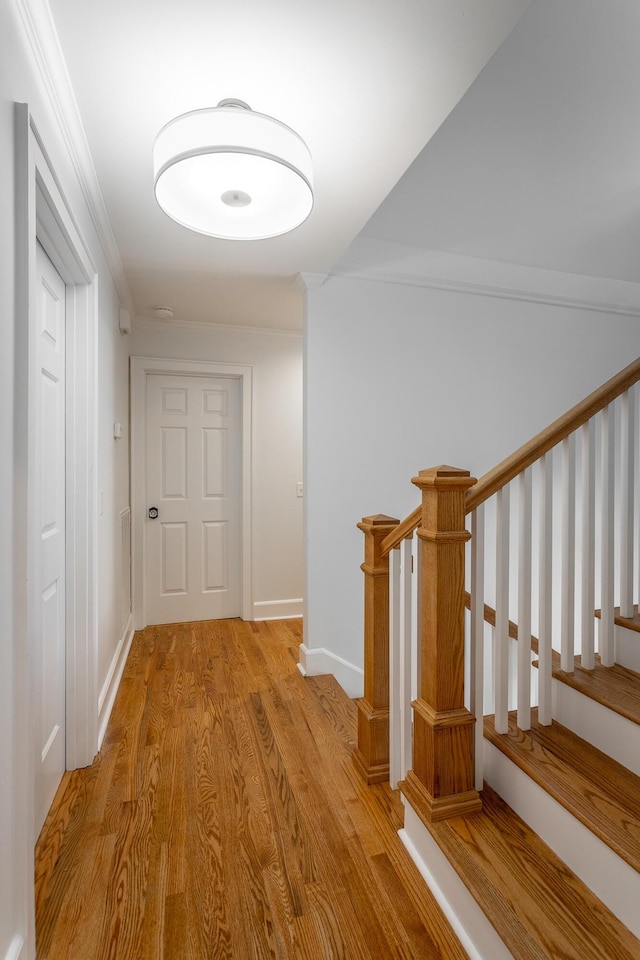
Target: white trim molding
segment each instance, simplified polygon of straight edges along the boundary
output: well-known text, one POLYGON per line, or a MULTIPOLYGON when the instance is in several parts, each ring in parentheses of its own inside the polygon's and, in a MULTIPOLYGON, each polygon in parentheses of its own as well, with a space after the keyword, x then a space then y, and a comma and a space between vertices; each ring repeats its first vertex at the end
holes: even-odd
POLYGON ((252 366, 231 363, 154 358, 131 356, 130 361, 131 387, 131 480, 132 502, 132 589, 134 630, 142 629, 146 626, 145 563, 146 467, 145 447, 146 429, 146 379, 148 375, 157 374, 196 376, 230 377, 239 379, 241 388, 242 456, 242 490, 241 509, 242 513, 241 574, 241 615, 244 620, 253 620, 252 583, 252 465, 251 460, 252 438, 252 366))
POLYGON ((253 614, 252 619, 256 621, 301 618, 303 614, 303 598, 292 599, 261 601, 257 601, 253 603, 253 614))
MULTIPOLYGON (((97 750, 97 502, 96 479, 97 453, 97 274, 90 252, 79 230, 26 104, 16 104, 16 248, 17 284, 15 343, 15 471, 20 480, 14 487, 14 641, 16 653, 15 694, 15 743, 16 847, 24 857, 24 903, 28 904, 27 952, 34 950, 33 876, 34 820, 34 770, 32 690, 28 669, 37 606, 30 569, 33 555, 36 486, 33 472, 35 436, 31 425, 36 393, 33 372, 34 343, 37 335, 36 296, 37 282, 36 249, 39 241, 64 281, 66 290, 66 532, 66 765, 68 769, 90 765, 97 750)), ((16 877, 16 888, 23 886, 20 877, 16 877)))
POLYGON ((86 135, 49 4, 46 0, 14 0, 31 52, 38 67, 44 88, 73 166, 107 261, 113 280, 122 302, 133 315, 133 302, 127 278, 113 232, 89 147, 86 135))
POLYGON ((363 696, 364 690, 364 670, 347 661, 325 648, 316 648, 310 649, 303 643, 300 648, 298 668, 303 676, 315 676, 327 674, 332 674, 350 698, 358 698, 363 696))
POLYGON ((321 287, 330 275, 322 273, 301 272, 296 275, 292 283, 294 289, 304 294, 310 291, 321 287))
POLYGON ((107 727, 124 670, 134 634, 133 623, 133 616, 130 615, 113 657, 98 699, 98 749, 100 749, 107 727))
MULTIPOLYGON (((97 450, 97 277, 95 265, 67 204, 26 105, 17 105, 17 138, 22 144, 21 173, 27 180, 18 187, 24 232, 25 303, 22 308, 26 313, 24 327, 30 339, 36 335, 35 297, 30 294, 36 283, 36 240, 41 244, 65 282, 67 339, 66 494, 67 612, 66 633, 67 655, 67 768, 72 769, 91 763, 97 750, 97 503, 96 478, 97 450)), ((24 436, 29 437, 28 411, 33 400, 29 372, 30 342, 25 341, 17 366, 24 378, 24 436)), ((26 509, 35 494, 28 481, 26 509)), ((30 439, 24 453, 33 462, 30 439)))
POLYGON ((134 330, 151 331, 157 333, 167 330, 172 332, 189 330, 194 333, 216 335, 222 333, 271 337, 300 341, 303 335, 301 330, 266 327, 247 326, 232 324, 212 323, 183 320, 166 320, 137 316, 133 323, 134 330))
POLYGON ((569 274, 535 267, 506 263, 377 241, 363 237, 356 240, 332 272, 331 277, 428 288, 448 292, 535 303, 562 308, 584 310, 614 315, 640 317, 640 284, 606 278, 569 274))
POLYGON ((17 933, 13 938, 5 955, 5 960, 20 960, 24 944, 24 938, 17 933))

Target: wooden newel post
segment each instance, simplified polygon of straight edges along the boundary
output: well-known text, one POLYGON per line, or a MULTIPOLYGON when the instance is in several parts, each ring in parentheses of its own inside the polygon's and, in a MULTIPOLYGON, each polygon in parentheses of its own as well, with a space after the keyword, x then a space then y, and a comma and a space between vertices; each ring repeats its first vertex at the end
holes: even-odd
POLYGON ((363 517, 358 526, 363 532, 365 539, 365 559, 361 567, 364 573, 364 697, 358 700, 358 744, 353 756, 355 764, 369 784, 388 780, 389 776, 389 554, 383 554, 381 545, 383 540, 399 523, 397 519, 382 515, 363 517))
POLYGON ((477 482, 466 470, 445 466, 440 466, 423 471, 411 481, 422 490, 422 519, 417 534, 421 541, 420 682, 419 699, 413 703, 414 717, 413 766, 400 788, 423 821, 430 822, 481 810, 481 799, 474 786, 473 737, 475 718, 464 706, 464 635, 465 543, 471 536, 465 529, 465 491, 477 482))

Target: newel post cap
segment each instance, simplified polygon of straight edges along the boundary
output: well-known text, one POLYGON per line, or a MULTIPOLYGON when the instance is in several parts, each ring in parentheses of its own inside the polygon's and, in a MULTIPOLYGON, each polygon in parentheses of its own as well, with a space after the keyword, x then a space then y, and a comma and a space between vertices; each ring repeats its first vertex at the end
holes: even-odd
POLYGON ((400 521, 398 519, 382 514, 378 514, 370 516, 363 517, 361 523, 368 526, 393 526, 398 525, 400 521))
POLYGON ((419 471, 418 476, 412 478, 412 483, 422 489, 430 487, 437 487, 443 489, 468 489, 477 483, 477 478, 471 476, 469 470, 446 465, 441 465, 419 471))

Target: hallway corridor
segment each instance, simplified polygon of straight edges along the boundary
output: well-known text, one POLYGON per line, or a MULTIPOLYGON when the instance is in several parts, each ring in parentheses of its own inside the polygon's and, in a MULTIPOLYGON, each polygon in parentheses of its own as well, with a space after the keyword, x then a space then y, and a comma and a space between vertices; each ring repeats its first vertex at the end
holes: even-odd
POLYGON ((92 767, 66 774, 36 848, 36 884, 38 960, 264 960, 382 960, 388 958, 460 960, 465 956, 397 837, 402 810, 399 798, 384 785, 367 788, 359 779, 351 760, 356 728, 356 708, 330 676, 303 679, 296 666, 302 623, 297 620, 256 623, 229 620, 150 627, 135 636, 104 744, 92 767))

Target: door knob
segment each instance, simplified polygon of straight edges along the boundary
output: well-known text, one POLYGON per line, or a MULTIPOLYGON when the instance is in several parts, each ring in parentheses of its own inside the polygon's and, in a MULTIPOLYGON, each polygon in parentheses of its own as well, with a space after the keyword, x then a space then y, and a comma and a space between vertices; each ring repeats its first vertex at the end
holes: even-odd
POLYGON ((149 519, 157 519, 159 512, 157 507, 150 507, 148 510, 148 515, 149 519))

